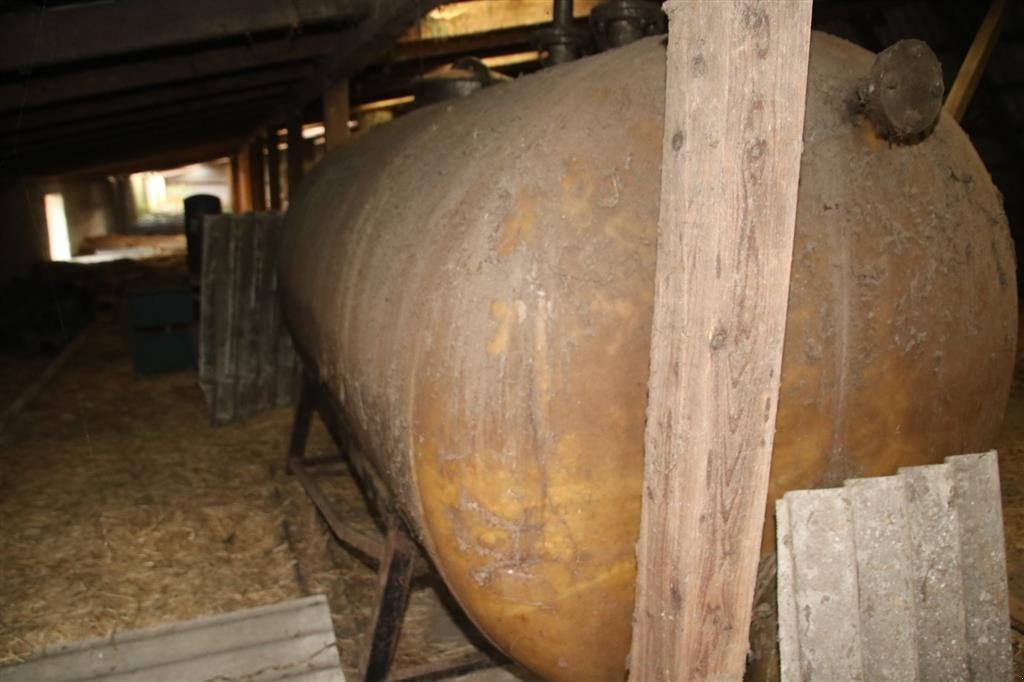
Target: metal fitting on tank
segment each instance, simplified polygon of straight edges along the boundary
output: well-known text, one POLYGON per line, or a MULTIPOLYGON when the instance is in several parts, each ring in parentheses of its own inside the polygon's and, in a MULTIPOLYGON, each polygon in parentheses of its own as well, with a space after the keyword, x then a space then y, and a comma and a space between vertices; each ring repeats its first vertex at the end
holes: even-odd
POLYGON ((414 88, 417 106, 422 106, 457 97, 465 97, 481 89, 497 83, 512 80, 498 72, 490 70, 483 62, 474 57, 465 57, 452 64, 449 68, 422 78, 415 82, 414 88))
POLYGON ((941 113, 944 91, 943 77, 940 63, 934 52, 923 42, 914 38, 896 42, 878 54, 868 75, 858 86, 853 105, 855 113, 865 115, 882 137, 898 144, 910 144, 921 141, 931 133, 941 113))
POLYGON ((537 30, 532 37, 534 43, 542 53, 541 61, 544 66, 550 66, 572 61, 579 57, 582 47, 588 42, 590 37, 587 31, 573 26, 573 0, 553 0, 553 21, 551 25, 537 30))
POLYGON ((590 22, 598 47, 603 50, 624 46, 649 35, 664 33, 667 29, 667 18, 662 10, 659 2, 651 0, 610 0, 592 8, 590 22))

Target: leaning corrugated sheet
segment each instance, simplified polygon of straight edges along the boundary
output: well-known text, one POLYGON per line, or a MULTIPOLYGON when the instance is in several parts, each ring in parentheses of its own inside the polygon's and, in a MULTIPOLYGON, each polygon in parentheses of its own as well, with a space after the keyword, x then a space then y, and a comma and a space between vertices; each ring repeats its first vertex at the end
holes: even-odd
POLYGON ((199 378, 215 426, 235 422, 263 409, 290 404, 294 394, 297 362, 291 339, 283 323, 277 298, 277 249, 283 227, 283 215, 279 213, 249 213, 238 215, 207 216, 204 225, 203 268, 201 283, 200 347, 199 378))
POLYGON ((126 632, 106 638, 50 647, 39 657, 23 664, 0 670, 2 682, 80 682, 98 680, 126 682, 224 682, 243 679, 247 682, 270 682, 287 679, 291 682, 344 682, 327 600, 322 594, 307 598, 144 630, 126 632))

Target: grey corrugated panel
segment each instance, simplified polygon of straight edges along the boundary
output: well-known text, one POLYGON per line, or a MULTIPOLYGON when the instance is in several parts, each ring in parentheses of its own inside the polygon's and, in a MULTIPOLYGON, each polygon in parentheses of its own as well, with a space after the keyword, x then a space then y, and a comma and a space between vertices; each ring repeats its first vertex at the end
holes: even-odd
POLYGON ((796 602, 797 622, 797 637, 800 642, 814 642, 817 646, 799 648, 800 679, 841 680, 864 680, 860 642, 859 619, 846 617, 857 610, 857 568, 854 559, 855 549, 846 499, 827 490, 809 490, 785 494, 784 500, 789 512, 793 565, 796 578, 792 592, 796 602))
POLYGON ((216 386, 213 408, 213 420, 215 424, 227 424, 234 418, 234 406, 237 354, 237 336, 235 332, 239 282, 239 267, 245 256, 242 250, 242 241, 239 237, 239 230, 244 228, 244 223, 236 216, 225 216, 225 228, 228 232, 228 243, 226 263, 226 274, 220 279, 218 291, 216 295, 218 305, 215 314, 217 353, 216 386))
POLYGON ((208 219, 207 239, 222 247, 223 257, 210 259, 209 271, 204 270, 204 301, 208 302, 201 333, 207 350, 202 363, 201 384, 212 386, 207 392, 214 423, 220 425, 239 420, 265 408, 289 404, 293 400, 296 362, 294 350, 280 314, 276 288, 277 253, 283 226, 283 216, 279 213, 239 214, 208 219))
POLYGON ((246 226, 240 236, 245 257, 241 263, 239 289, 240 298, 235 326, 239 351, 237 358, 236 373, 235 418, 239 419, 251 415, 255 410, 255 397, 254 390, 256 382, 255 372, 258 348, 255 322, 258 275, 257 271, 262 254, 262 245, 259 240, 259 225, 261 221, 259 214, 247 214, 246 226))
POLYGON ((850 680, 862 677, 836 664, 853 659, 837 641, 837 635, 857 646, 865 680, 1010 680, 1012 672, 1005 555, 996 453, 947 458, 945 464, 901 469, 898 476, 850 481, 841 489, 789 492, 776 504, 778 529, 779 637, 783 680, 850 680), (849 527, 853 543, 836 542, 844 522, 849 527), (851 565, 857 580, 850 586, 843 564, 851 565), (846 505, 846 519, 837 511, 846 505))
POLYGON ((915 618, 919 670, 922 680, 967 680, 966 635, 962 578, 959 547, 959 531, 955 514, 951 513, 953 481, 950 470, 944 464, 901 469, 899 476, 903 481, 906 498, 908 526, 910 533, 912 579, 914 584, 915 618))
POLYGON ((277 292, 277 266, 280 238, 283 227, 283 220, 281 214, 271 214, 273 218, 267 231, 268 250, 273 256, 268 263, 265 288, 265 326, 262 334, 260 390, 261 394, 261 404, 267 407, 276 407, 276 372, 278 353, 278 346, 280 335, 277 330, 281 330, 283 326, 277 292))
POLYGON ((798 627, 799 617, 795 595, 795 568, 793 562, 793 544, 788 507, 785 498, 776 500, 777 560, 777 582, 778 628, 781 680, 801 680, 800 668, 798 627))
POLYGON ((919 679, 915 630, 913 589, 909 570, 911 549, 900 480, 896 476, 887 478, 854 480, 846 483, 845 495, 849 504, 856 554, 862 657, 866 679, 881 682, 919 679))
POLYGON ((274 307, 272 273, 276 265, 276 250, 273 238, 275 216, 272 214, 263 214, 258 222, 257 242, 261 245, 261 255, 257 267, 257 299, 254 312, 257 318, 254 324, 256 330, 254 406, 254 410, 262 410, 271 406, 266 388, 268 364, 270 360, 269 349, 272 343, 273 317, 274 307))
POLYGON ((203 265, 200 282, 200 348, 199 379, 200 385, 208 404, 212 405, 215 390, 217 358, 217 341, 215 319, 217 308, 216 293, 218 289, 218 279, 225 271, 226 250, 228 246, 227 233, 223 219, 207 216, 204 222, 202 252, 207 255, 203 260, 203 265))
POLYGON ((18 666, 0 670, 0 677, 6 682, 84 682, 88 680, 111 682, 212 682, 216 680, 244 679, 250 682, 270 682, 287 679, 314 682, 344 682, 326 598, 322 594, 290 602, 116 635, 110 638, 52 647, 39 658, 18 666))
POLYGON ((1002 511, 1001 506, 991 501, 1001 499, 996 455, 991 453, 956 457, 947 460, 955 473, 954 497, 961 538, 960 548, 963 578, 969 674, 972 680, 1009 680, 1013 676, 1010 657, 999 655, 1011 649, 1010 630, 1007 620, 1009 610, 1002 511))

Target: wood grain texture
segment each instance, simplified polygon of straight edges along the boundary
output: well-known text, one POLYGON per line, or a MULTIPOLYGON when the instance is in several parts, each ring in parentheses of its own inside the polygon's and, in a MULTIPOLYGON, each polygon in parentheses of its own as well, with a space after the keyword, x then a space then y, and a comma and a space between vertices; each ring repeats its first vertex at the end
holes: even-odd
POLYGON ((348 79, 342 79, 324 91, 323 100, 325 135, 325 141, 328 151, 339 146, 349 139, 350 133, 348 125, 350 116, 349 83, 348 79))
POLYGON ((811 1, 675 1, 664 5, 670 19, 662 187, 645 448, 645 475, 630 674, 632 680, 741 679, 744 669, 775 424, 788 295, 801 152, 811 11, 811 1))
POLYGON ((996 44, 1007 14, 1006 12, 1007 0, 994 0, 991 5, 959 70, 947 98, 944 109, 958 122, 962 120, 984 72, 991 54, 996 44))

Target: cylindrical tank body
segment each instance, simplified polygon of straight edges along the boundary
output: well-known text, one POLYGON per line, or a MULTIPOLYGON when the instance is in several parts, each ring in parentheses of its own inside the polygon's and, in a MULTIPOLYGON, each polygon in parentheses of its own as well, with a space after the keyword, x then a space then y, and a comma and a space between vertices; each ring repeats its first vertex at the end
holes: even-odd
MULTIPOLYGON (((281 271, 285 314, 301 354, 327 386, 402 504, 405 515, 466 612, 502 650, 548 679, 622 679, 626 665, 634 590, 663 126, 665 55, 662 38, 654 38, 411 114, 329 156, 310 177, 289 213, 281 271)), ((1015 262, 999 195, 964 133, 946 116, 922 143, 891 147, 850 114, 847 101, 872 62, 872 54, 837 38, 816 34, 812 40, 805 136, 781 394, 770 491, 772 500, 787 489, 838 485, 847 477, 892 474, 896 468, 987 448, 996 433, 1008 393, 1016 330, 1015 262)))

